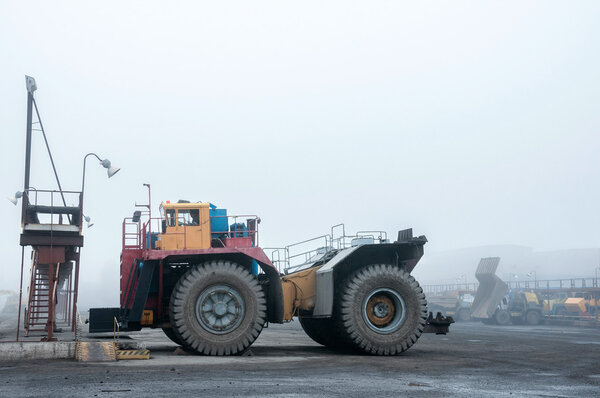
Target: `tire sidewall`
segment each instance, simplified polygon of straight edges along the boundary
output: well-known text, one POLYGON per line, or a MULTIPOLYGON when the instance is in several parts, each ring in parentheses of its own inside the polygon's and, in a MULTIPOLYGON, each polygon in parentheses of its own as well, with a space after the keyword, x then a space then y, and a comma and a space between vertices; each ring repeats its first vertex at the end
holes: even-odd
POLYGON ((213 267, 211 264, 197 267, 189 271, 180 281, 174 290, 171 317, 173 328, 179 338, 188 346, 206 353, 207 349, 203 348, 203 342, 210 346, 209 351, 229 351, 233 353, 240 351, 239 342, 249 342, 245 346, 250 345, 258 335, 264 323, 265 309, 264 295, 258 295, 251 283, 252 277, 250 273, 238 266, 227 262, 224 266, 213 267), (219 334, 212 333, 201 325, 196 316, 196 307, 198 298, 208 288, 215 285, 223 285, 233 288, 239 293, 244 303, 244 314, 241 323, 233 330, 227 333, 219 334), (258 324, 260 328, 256 331, 258 324))
POLYGON ((345 295, 343 307, 351 310, 343 314, 345 324, 351 327, 349 331, 349 338, 366 350, 373 353, 391 349, 390 355, 405 350, 416 341, 423 329, 427 312, 425 299, 419 297, 418 293, 410 282, 417 283, 409 274, 396 267, 381 265, 372 265, 358 271, 349 281, 350 293, 345 295), (405 302, 405 318, 402 324, 393 332, 386 334, 377 332, 371 329, 364 318, 363 308, 370 294, 374 291, 383 287, 397 292, 405 302), (371 272, 364 271, 377 270, 376 276, 371 272))
POLYGON ((496 313, 495 318, 497 324, 503 326, 509 325, 510 323, 510 314, 505 310, 501 310, 496 313))

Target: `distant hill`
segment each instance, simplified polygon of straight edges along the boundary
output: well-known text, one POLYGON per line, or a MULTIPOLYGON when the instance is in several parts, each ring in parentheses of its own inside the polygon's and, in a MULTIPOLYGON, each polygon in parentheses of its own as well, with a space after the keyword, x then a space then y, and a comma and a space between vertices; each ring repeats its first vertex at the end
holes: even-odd
POLYGON ((535 251, 529 247, 514 245, 493 245, 438 252, 427 252, 413 272, 421 284, 431 284, 454 283, 460 278, 462 283, 465 275, 467 282, 476 282, 474 274, 480 258, 497 256, 501 258, 497 273, 502 279, 523 280, 532 280, 534 276, 528 277, 528 273, 535 271, 535 276, 537 280, 572 278, 593 277, 595 273, 595 268, 600 266, 600 249, 593 248, 570 249, 550 251, 535 251), (516 273, 517 279, 513 278, 516 273))

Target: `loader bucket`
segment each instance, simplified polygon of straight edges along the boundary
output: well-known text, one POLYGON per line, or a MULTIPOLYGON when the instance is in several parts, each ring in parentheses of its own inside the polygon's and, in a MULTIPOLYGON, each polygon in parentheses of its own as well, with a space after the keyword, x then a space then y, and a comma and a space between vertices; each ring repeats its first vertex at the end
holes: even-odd
POLYGON ((472 318, 483 319, 489 319, 493 317, 497 307, 500 303, 502 299, 507 293, 509 289, 507 284, 495 275, 500 259, 499 257, 481 258, 477 269, 475 275, 479 282, 479 286, 472 304, 471 311, 472 318))

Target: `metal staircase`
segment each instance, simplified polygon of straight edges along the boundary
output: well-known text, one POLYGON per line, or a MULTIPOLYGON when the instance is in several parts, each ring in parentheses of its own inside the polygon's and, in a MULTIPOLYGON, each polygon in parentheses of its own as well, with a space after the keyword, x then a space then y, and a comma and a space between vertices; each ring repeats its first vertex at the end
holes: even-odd
POLYGON ((26 315, 24 328, 26 332, 26 337, 31 332, 40 331, 42 332, 47 331, 48 325, 50 305, 54 298, 53 293, 51 296, 49 272, 49 268, 47 264, 41 265, 37 263, 37 252, 33 252, 34 257, 31 269, 31 277, 30 281, 28 303, 26 309, 26 315))

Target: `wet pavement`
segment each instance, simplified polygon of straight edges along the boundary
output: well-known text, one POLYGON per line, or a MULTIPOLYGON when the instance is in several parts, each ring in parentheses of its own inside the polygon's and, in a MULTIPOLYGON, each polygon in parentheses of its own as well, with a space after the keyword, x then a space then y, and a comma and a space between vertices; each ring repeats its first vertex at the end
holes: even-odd
POLYGON ((486 395, 501 396, 600 397, 600 329, 543 326, 533 327, 520 326, 496 327, 472 322, 452 325, 451 333, 445 336, 423 335, 417 344, 398 357, 377 357, 335 352, 313 342, 304 334, 297 321, 284 325, 270 325, 253 345, 250 356, 226 357, 208 357, 175 354, 176 345, 166 338, 160 330, 150 330, 129 335, 151 350, 152 359, 109 363, 82 363, 66 360, 51 360, 36 362, 0 362, 0 396, 38 396, 46 394, 53 396, 138 396, 144 394, 179 397, 193 395, 223 397, 236 396, 252 397, 261 396, 307 397, 311 396, 370 397, 407 396, 413 397, 482 396, 486 395))

